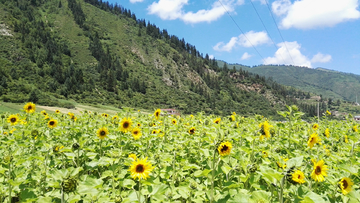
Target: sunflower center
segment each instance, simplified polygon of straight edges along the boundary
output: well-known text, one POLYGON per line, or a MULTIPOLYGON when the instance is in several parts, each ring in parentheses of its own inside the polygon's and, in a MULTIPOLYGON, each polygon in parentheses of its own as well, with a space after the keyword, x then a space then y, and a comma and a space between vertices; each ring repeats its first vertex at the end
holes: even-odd
POLYGON ((123 126, 124 128, 128 128, 129 127, 129 123, 128 122, 124 122, 123 126))
POLYGON ((221 152, 224 152, 228 150, 228 146, 226 145, 224 145, 221 150, 221 152))
POLYGON ((302 176, 298 175, 298 179, 302 178, 300 177, 302 176))
POLYGON ((194 133, 195 129, 190 129, 190 133, 194 133))
POLYGON ((134 131, 133 134, 136 135, 138 134, 138 131, 134 131))
POLYGON ((50 121, 49 123, 50 125, 54 125, 56 123, 54 121, 50 121))
POLYGON ((136 167, 136 172, 139 173, 143 173, 144 171, 144 166, 142 164, 138 164, 136 167))
POLYGON ((12 123, 16 122, 16 118, 12 118, 10 119, 11 123, 12 123))
POLYGON ((319 166, 317 166, 315 170, 316 175, 322 174, 321 173, 321 167, 319 166))
POLYGON ((160 113, 156 112, 156 116, 159 116, 159 114, 160 113))
POLYGON ((32 106, 28 106, 28 108, 26 109, 31 110, 32 108, 32 106))
POLYGON ((310 142, 313 142, 314 138, 312 136, 310 139, 310 142))
POLYGON ((343 185, 343 189, 346 189, 348 186, 348 184, 346 180, 344 180, 342 181, 343 185))
POLYGON ((101 131, 100 134, 101 136, 105 136, 106 132, 105 131, 101 131))

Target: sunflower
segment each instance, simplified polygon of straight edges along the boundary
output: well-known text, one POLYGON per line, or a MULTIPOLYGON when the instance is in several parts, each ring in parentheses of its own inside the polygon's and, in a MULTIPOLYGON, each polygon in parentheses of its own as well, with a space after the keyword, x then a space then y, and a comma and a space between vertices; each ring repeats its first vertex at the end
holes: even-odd
POLYGON ((26 104, 25 103, 24 107, 23 107, 26 113, 31 113, 35 112, 35 110, 36 108, 34 103, 30 102, 26 104))
POLYGON ((236 112, 232 112, 232 115, 236 116, 236 112))
POLYGON ((61 112, 58 110, 55 111, 56 115, 57 114, 61 112))
POLYGON ((115 121, 119 119, 119 116, 116 115, 112 117, 112 120, 116 120, 115 121))
POLYGON ((297 183, 301 183, 299 184, 305 183, 305 177, 303 173, 304 172, 302 172, 299 170, 295 171, 292 175, 292 180, 297 183))
POLYGON ((161 111, 161 109, 157 109, 154 113, 154 115, 157 121, 160 117, 161 111))
POLYGON ((58 120, 52 119, 48 121, 48 127, 51 128, 55 128, 56 127, 58 122, 56 121, 58 120))
POLYGON ((270 156, 269 155, 267 151, 262 151, 262 155, 263 153, 262 157, 266 158, 266 157, 270 156))
POLYGON ((343 177, 339 183, 339 186, 342 191, 343 194, 346 195, 350 192, 351 192, 353 183, 350 178, 345 177, 344 179, 343 177))
POLYGON ((312 129, 315 130, 317 130, 319 127, 320 126, 316 123, 312 125, 312 129))
POLYGON ((137 123, 137 127, 141 127, 141 123, 137 123))
POLYGON ((357 126, 355 124, 352 128, 353 133, 354 132, 358 132, 357 126))
POLYGON ((97 130, 97 135, 102 141, 109 133, 106 127, 103 127, 97 130))
POLYGON ((177 124, 177 120, 176 119, 172 119, 171 123, 172 121, 172 124, 176 125, 177 124))
POLYGON ((331 112, 327 110, 326 113, 326 115, 330 116, 331 114, 331 112))
POLYGON ((330 136, 330 130, 327 128, 326 127, 324 134, 328 139, 330 136))
POLYGON ((273 126, 268 123, 268 121, 263 122, 265 123, 261 123, 259 124, 260 132, 262 137, 259 139, 262 140, 265 135, 266 138, 270 138, 271 137, 270 128, 273 127, 273 126))
POLYGON ((316 143, 320 143, 321 140, 316 133, 313 133, 309 138, 307 143, 310 148, 312 148, 316 143))
POLYGON ((137 157, 136 154, 132 154, 134 153, 130 154, 129 153, 128 157, 133 159, 135 161, 137 157))
POLYGON ((47 116, 48 115, 46 111, 44 110, 42 110, 41 113, 42 114, 45 116, 47 116))
POLYGON ((221 120, 221 118, 217 118, 212 122, 218 124, 219 124, 221 120))
POLYGON ((140 129, 138 128, 134 128, 132 131, 132 135, 135 140, 138 140, 141 136, 142 134, 140 129))
POLYGON ((123 118, 121 122, 120 123, 120 130, 125 133, 131 130, 132 121, 131 118, 123 118))
POLYGON ((188 132, 190 133, 188 134, 195 134, 196 127, 195 129, 195 127, 191 127, 188 132))
POLYGON ((225 156, 230 154, 232 148, 232 144, 231 143, 227 141, 228 142, 225 142, 221 143, 217 149, 219 153, 221 156, 225 156))
POLYGON ((157 134, 159 132, 156 130, 152 130, 151 134, 157 134))
POLYGON ((109 115, 105 113, 104 112, 104 117, 107 118, 109 117, 109 115))
POLYGON ((348 143, 348 136, 346 134, 344 137, 344 142, 347 143, 348 143))
POLYGON ((146 180, 149 176, 150 178, 149 174, 154 168, 149 161, 148 163, 147 160, 147 156, 145 159, 141 159, 141 160, 137 158, 135 161, 133 161, 131 166, 129 170, 127 170, 131 172, 131 175, 133 179, 134 179, 138 178, 139 180, 144 179, 146 180))
POLYGON ((316 162, 316 158, 314 161, 312 158, 313 165, 314 163, 314 168, 311 174, 311 177, 316 181, 321 182, 325 180, 324 176, 327 176, 327 165, 324 165, 324 161, 322 160, 321 160, 318 162, 316 162))
POLYGON ((7 119, 8 122, 12 124, 10 125, 16 125, 19 120, 18 116, 16 115, 10 115, 7 119))
POLYGON ((230 118, 231 121, 235 121, 236 119, 234 115, 231 115, 230 118))

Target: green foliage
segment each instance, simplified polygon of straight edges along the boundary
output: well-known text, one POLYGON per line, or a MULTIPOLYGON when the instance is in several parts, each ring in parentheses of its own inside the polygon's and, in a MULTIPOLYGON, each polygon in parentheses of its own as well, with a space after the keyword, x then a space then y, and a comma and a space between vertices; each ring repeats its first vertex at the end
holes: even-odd
POLYGON ((279 118, 276 112, 283 109, 285 104, 291 105, 297 103, 289 97, 290 91, 273 81, 269 82, 265 77, 232 67, 219 68, 216 59, 210 59, 207 53, 204 59, 196 47, 175 36, 142 19, 137 19, 135 14, 123 7, 96 0, 50 0, 45 2, 35 1, 19 1, 12 0, 2 3, 0 16, 14 36, 0 36, 0 61, 0 72, 4 76, 0 80, 1 99, 10 102, 24 102, 30 99, 44 105, 61 105, 60 99, 71 99, 82 103, 114 105, 118 107, 129 106, 146 109, 161 108, 175 108, 184 113, 191 113, 202 111, 206 113, 227 115, 234 111, 246 115, 260 114, 279 118), (42 94, 34 94, 36 89, 42 94))

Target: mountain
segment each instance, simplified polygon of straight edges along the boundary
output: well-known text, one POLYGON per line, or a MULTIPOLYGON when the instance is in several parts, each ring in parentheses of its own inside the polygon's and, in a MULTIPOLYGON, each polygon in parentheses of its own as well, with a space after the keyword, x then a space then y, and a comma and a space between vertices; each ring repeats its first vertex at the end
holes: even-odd
POLYGON ((7 0, 0 0, 0 98, 4 101, 18 103, 32 101, 39 104, 72 107, 68 100, 91 104, 105 104, 120 107, 129 107, 149 109, 160 108, 175 108, 184 113, 193 113, 201 111, 214 114, 228 115, 233 111, 246 115, 261 114, 267 116, 277 116, 276 111, 284 109, 285 104, 296 104, 293 94, 306 95, 302 91, 292 90, 260 75, 218 66, 215 59, 210 59, 208 55, 203 56, 196 47, 169 33, 142 19, 137 19, 135 14, 119 5, 114 5, 97 0, 33 0, 29 1, 7 0))
MULTIPOLYGON (((275 81, 280 84, 297 88, 307 92, 311 92, 317 95, 321 95, 327 98, 331 98, 334 100, 338 99, 355 102, 356 98, 356 95, 360 95, 360 76, 358 75, 331 70, 323 68, 315 68, 315 69, 297 66, 275 65, 261 65, 252 67, 239 64, 226 64, 231 70, 234 66, 236 70, 241 69, 248 72, 272 78, 275 81)), ((223 61, 217 61, 217 62, 221 68, 225 62, 223 61)))

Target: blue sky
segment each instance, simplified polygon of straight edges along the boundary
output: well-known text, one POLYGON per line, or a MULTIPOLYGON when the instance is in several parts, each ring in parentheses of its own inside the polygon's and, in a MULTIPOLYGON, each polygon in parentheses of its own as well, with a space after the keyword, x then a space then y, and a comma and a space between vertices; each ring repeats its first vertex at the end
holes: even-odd
POLYGON ((339 71, 360 74, 360 21, 359 0, 231 0, 109 0, 110 3, 117 3, 130 10, 139 18, 155 24, 161 29, 165 29, 171 34, 185 39, 185 41, 195 46, 200 53, 206 54, 229 63, 237 63, 250 66, 262 64, 288 64, 304 66, 311 68, 321 67, 339 71))

